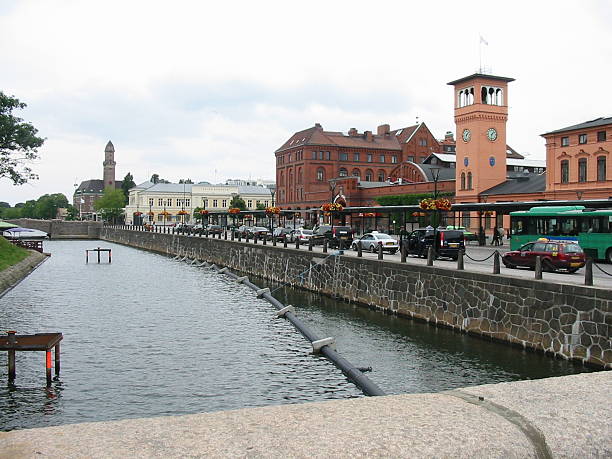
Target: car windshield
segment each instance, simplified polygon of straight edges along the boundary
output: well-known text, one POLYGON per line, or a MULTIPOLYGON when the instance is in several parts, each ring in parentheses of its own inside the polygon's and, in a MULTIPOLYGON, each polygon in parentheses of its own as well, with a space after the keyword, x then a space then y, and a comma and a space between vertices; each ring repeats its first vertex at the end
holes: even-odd
POLYGON ((565 245, 564 246, 564 253, 583 253, 583 251, 581 247, 577 244, 567 244, 565 245))

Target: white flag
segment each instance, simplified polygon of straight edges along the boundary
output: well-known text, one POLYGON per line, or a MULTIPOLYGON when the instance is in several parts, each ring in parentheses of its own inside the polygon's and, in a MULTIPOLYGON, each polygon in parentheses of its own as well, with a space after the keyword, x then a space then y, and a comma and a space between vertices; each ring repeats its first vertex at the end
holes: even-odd
POLYGON ((488 46, 488 42, 481 36, 480 37, 480 43, 483 43, 488 46))

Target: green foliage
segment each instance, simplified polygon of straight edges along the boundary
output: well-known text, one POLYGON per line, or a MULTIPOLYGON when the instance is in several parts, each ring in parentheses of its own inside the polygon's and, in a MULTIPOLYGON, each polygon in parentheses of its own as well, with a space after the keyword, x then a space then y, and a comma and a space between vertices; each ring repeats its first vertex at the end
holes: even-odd
POLYGON ((79 216, 79 212, 77 208, 69 203, 67 210, 67 213, 66 220, 78 220, 79 216))
POLYGON ((127 204, 129 195, 129 190, 134 187, 136 186, 136 185, 130 172, 128 172, 124 178, 122 182, 122 184, 121 188, 125 198, 125 204, 127 204))
POLYGON ((94 209, 102 214, 103 219, 106 221, 110 221, 116 223, 121 220, 125 204, 123 191, 120 189, 113 189, 109 187, 104 190, 104 195, 94 203, 94 209))
POLYGON ((16 246, 7 241, 4 237, 0 236, 0 271, 1 271, 15 264, 24 259, 28 256, 28 252, 24 249, 16 246))
POLYGON ((13 208, 0 208, 0 217, 4 219, 12 219, 21 218, 22 215, 21 210, 22 208, 15 207, 13 208))
POLYGON ((70 205, 65 195, 61 193, 47 194, 40 197, 36 200, 30 200, 25 203, 16 204, 14 208, 0 208, 0 216, 6 219, 23 218, 50 219, 56 218, 58 209, 61 208, 68 208, 70 205))
POLYGON ((200 223, 204 223, 205 222, 208 215, 204 215, 200 214, 201 209, 202 210, 206 210, 202 207, 196 207, 193 211, 193 216, 196 221, 200 221, 200 223))
POLYGON ((163 179, 159 177, 159 174, 153 174, 150 179, 151 182, 155 184, 160 183, 171 183, 167 180, 163 179))
POLYGON ((266 208, 265 204, 263 203, 257 203, 256 206, 256 210, 265 210, 266 208))
POLYGON ((9 203, 0 201, 0 208, 9 208, 11 207, 9 203))
POLYGON ((246 202, 239 196, 241 195, 235 195, 230 202, 230 208, 238 208, 242 211, 247 210, 246 202))
POLYGON ((192 180, 188 178, 189 179, 180 179, 178 183, 181 184, 193 184, 193 182, 192 180))
POLYGON ((7 96, 0 90, 0 178, 7 177, 16 185, 24 184, 33 177, 31 168, 26 166, 38 157, 37 151, 43 144, 46 139, 35 136, 39 132, 32 124, 25 122, 20 118, 13 115, 13 110, 26 108, 26 104, 11 96, 7 96))
MULTIPOLYGON (((427 198, 433 198, 433 193, 417 193, 413 194, 396 195, 388 196, 382 196, 375 199, 378 204, 382 206, 391 206, 414 205, 418 205, 421 200, 427 198)), ((454 193, 450 192, 438 192, 438 198, 445 197, 450 198, 454 197, 454 193)))

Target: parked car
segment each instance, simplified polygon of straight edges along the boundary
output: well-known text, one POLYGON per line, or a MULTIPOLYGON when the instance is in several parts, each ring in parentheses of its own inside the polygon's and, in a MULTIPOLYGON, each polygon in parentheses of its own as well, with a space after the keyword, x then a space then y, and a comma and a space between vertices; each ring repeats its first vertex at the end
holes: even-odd
POLYGON ((301 242, 308 242, 311 238, 313 235, 313 231, 307 229, 301 228, 293 230, 291 230, 289 237, 289 241, 294 242, 298 240, 301 242))
POLYGON ((450 225, 446 227, 446 229, 451 230, 458 230, 463 231, 464 235, 466 241, 478 241, 478 236, 477 234, 466 229, 465 227, 461 226, 456 226, 450 225))
POLYGON ((459 250, 465 249, 465 239, 463 231, 459 230, 449 230, 442 228, 437 229, 429 228, 413 230, 407 238, 407 253, 421 257, 426 257, 430 246, 434 246, 436 257, 446 257, 456 260, 459 254, 459 250))
POLYGON ((242 238, 246 237, 248 228, 252 228, 251 227, 246 225, 242 225, 240 226, 234 230, 234 233, 235 237, 242 237, 242 238))
POLYGON ((283 242, 286 238, 289 242, 289 236, 293 229, 281 227, 276 227, 273 232, 273 236, 278 240, 283 242))
POLYGON ((361 244, 362 250, 367 250, 373 253, 378 251, 378 247, 382 245, 383 251, 387 251, 392 254, 395 254, 399 248, 399 244, 397 240, 391 236, 385 233, 381 233, 377 231, 372 231, 374 232, 364 234, 361 238, 352 241, 351 248, 357 252, 358 244, 361 244))
POLYGON ((344 248, 348 248, 351 244, 353 240, 353 230, 348 226, 338 226, 324 225, 314 227, 312 238, 315 245, 322 245, 326 239, 330 248, 338 248, 341 242, 344 248))
POLYGON ((561 270, 570 273, 574 273, 585 265, 585 255, 581 247, 576 242, 562 241, 555 241, 543 239, 525 244, 517 250, 507 252, 502 256, 502 261, 507 268, 515 268, 520 266, 527 267, 534 269, 537 255, 541 257, 542 269, 551 272, 561 270))
POLYGON ((188 223, 178 222, 175 227, 177 231, 182 232, 190 231, 193 229, 193 225, 188 223))
POLYGON ((208 234, 215 235, 222 234, 223 230, 223 229, 220 225, 208 224, 206 228, 208 234))
POLYGON ((200 223, 195 225, 194 226, 193 228, 195 231, 199 231, 203 229, 203 225, 200 223))
POLYGON ((264 227, 258 227, 254 226, 252 227, 247 227, 246 231, 249 235, 249 238, 253 238, 255 235, 259 239, 265 239, 263 238, 269 239, 270 234, 268 229, 264 227))

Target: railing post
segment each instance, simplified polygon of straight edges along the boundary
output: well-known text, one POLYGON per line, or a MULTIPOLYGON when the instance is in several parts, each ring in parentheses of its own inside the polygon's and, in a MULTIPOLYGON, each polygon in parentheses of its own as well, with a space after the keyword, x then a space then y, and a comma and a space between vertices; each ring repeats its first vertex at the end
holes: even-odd
POLYGON ((382 242, 379 242, 378 247, 378 260, 383 260, 383 249, 382 242))
POLYGON ((584 285, 589 286, 593 286, 593 259, 591 258, 587 258, 585 266, 585 278, 584 285))
POLYGON ((309 239, 308 242, 308 251, 312 252, 313 250, 313 243, 312 239, 309 239))
POLYGON ((265 235, 263 238, 263 245, 267 245, 267 238, 265 235))
POLYGON ((234 230, 231 230, 231 234, 230 237, 231 241, 234 241, 235 239, 235 234, 234 230))
POLYGON ((324 239, 323 244, 323 253, 328 253, 328 243, 327 239, 324 239))
POLYGON ((272 236, 272 244, 275 248, 277 244, 276 236, 272 236))
POLYGON ((457 266, 457 270, 464 270, 464 251, 465 250, 461 249, 458 251, 457 266))
POLYGON ((427 254, 427 266, 433 266, 433 262, 434 256, 433 257, 434 251, 433 246, 429 246, 427 254))
POLYGON ((363 252, 362 243, 360 239, 357 243, 357 257, 361 257, 363 256, 363 252))
POLYGON ((405 243, 403 243, 401 249, 401 263, 405 263, 406 261, 407 250, 406 249, 405 243))
POLYGON ((493 261, 493 274, 500 274, 500 256, 498 251, 496 251, 494 252, 493 261))
POLYGON ((301 248, 300 247, 300 242, 299 238, 294 242, 296 242, 295 247, 297 249, 301 248))
POLYGON ((287 248, 288 244, 287 237, 286 234, 283 240, 283 247, 286 248, 287 248))
POLYGON ((542 278, 542 263, 541 258, 540 256, 536 256, 535 265, 535 279, 537 280, 541 280, 542 278))

